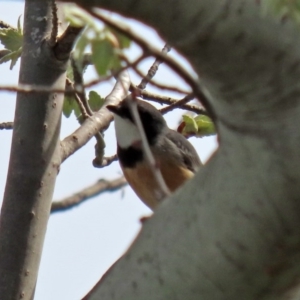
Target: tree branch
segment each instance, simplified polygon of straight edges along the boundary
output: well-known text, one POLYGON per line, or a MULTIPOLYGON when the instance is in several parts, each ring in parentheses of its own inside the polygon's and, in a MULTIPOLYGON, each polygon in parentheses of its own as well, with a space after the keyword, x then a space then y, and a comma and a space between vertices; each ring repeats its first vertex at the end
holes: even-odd
POLYGON ((103 168, 108 166, 112 163, 118 160, 118 158, 116 154, 114 155, 113 155, 109 157, 103 157, 101 162, 100 160, 99 162, 98 157, 96 154, 96 158, 93 161, 93 166, 97 168, 103 168))
MULTIPOLYGON (((185 90, 181 89, 177 86, 173 86, 165 84, 162 84, 156 81, 146 79, 148 85, 148 83, 162 90, 166 90, 171 91, 182 94, 188 94, 189 92, 185 90)), ((147 73, 146 77, 137 67, 137 63, 136 65, 132 65, 131 68, 137 73, 135 74, 139 75, 142 79, 141 83, 148 75, 147 73)), ((127 58, 126 56, 122 56, 123 60, 129 65, 130 63, 127 58)), ((153 75, 152 77, 156 74, 151 71, 151 67, 150 69, 151 75, 153 75)), ((162 62, 158 60, 157 60, 154 62, 159 61, 159 64, 163 63, 162 62)), ((148 54, 144 54, 145 57, 148 54)))
POLYGON ((183 98, 184 99, 179 100, 174 103, 173 103, 166 107, 161 109, 160 110, 162 114, 165 114, 171 111, 176 108, 181 107, 190 101, 194 99, 194 95, 192 94, 188 94, 188 95, 183 98))
POLYGON ((130 84, 130 79, 126 70, 120 73, 116 83, 111 93, 106 97, 105 106, 88 119, 73 133, 69 136, 64 139, 61 143, 61 151, 62 161, 63 161, 88 142, 92 136, 94 136, 97 132, 105 130, 109 125, 113 118, 112 114, 104 107, 109 104, 115 105, 119 103, 127 94, 130 84))
POLYGON ((85 201, 89 199, 97 196, 102 193, 107 192, 113 192, 118 190, 126 185, 127 183, 126 179, 123 176, 119 178, 111 181, 103 180, 104 179, 99 180, 94 184, 78 192, 73 195, 61 200, 52 202, 51 213, 57 212, 61 212, 67 210, 68 210, 81 204, 85 201))
POLYGON ((74 27, 70 25, 69 25, 63 34, 58 38, 55 46, 54 47, 54 52, 57 58, 61 60, 64 60, 69 58, 71 50, 72 50, 74 45, 75 41, 81 32, 83 28, 81 27, 74 27))
POLYGON ((7 129, 5 130, 13 129, 13 122, 2 122, 4 123, 0 123, 0 130, 7 129))
MULTIPOLYGON (((161 60, 157 59, 156 59, 148 71, 147 75, 143 78, 141 82, 137 87, 138 88, 142 90, 144 90, 145 89, 147 85, 155 75, 159 67, 159 66, 162 62, 161 60)), ((171 49, 171 47, 167 44, 163 47, 162 52, 163 53, 167 54, 171 49)))
MULTIPOLYGON (((176 99, 170 98, 172 97, 158 95, 145 90, 141 90, 140 92, 143 99, 156 102, 161 104, 174 105, 179 101, 183 99, 176 99)), ((177 106, 179 107, 179 108, 197 113, 198 114, 208 115, 207 114, 207 112, 202 108, 196 105, 191 105, 183 104, 177 106)), ((133 85, 130 89, 131 92, 134 87, 133 88, 133 85)))

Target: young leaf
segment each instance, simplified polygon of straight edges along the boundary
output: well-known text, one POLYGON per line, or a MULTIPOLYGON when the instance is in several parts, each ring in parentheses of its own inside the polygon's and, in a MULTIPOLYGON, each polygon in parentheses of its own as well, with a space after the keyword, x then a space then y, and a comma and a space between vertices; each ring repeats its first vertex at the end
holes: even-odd
POLYGON ((97 111, 102 107, 104 103, 104 99, 102 98, 101 97, 98 93, 94 91, 90 91, 89 94, 89 105, 92 110, 93 111, 97 111))
POLYGON ((10 69, 11 71, 17 62, 22 53, 22 48, 21 46, 18 50, 11 53, 12 54, 11 59, 10 69))
POLYGON ((22 34, 15 29, 11 28, 1 28, 0 31, 0 41, 6 49, 7 49, 13 52, 19 50, 22 46, 22 38, 23 38, 22 34))
POLYGON ((204 115, 199 115, 194 118, 188 115, 183 115, 183 121, 179 126, 177 130, 177 131, 181 133, 185 136, 187 137, 192 136, 201 137, 208 136, 216 134, 215 127, 213 123, 210 118, 204 115))
POLYGON ((184 127, 182 133, 183 135, 187 136, 191 135, 195 135, 197 133, 198 129, 197 123, 195 122, 194 118, 188 115, 184 115, 182 116, 184 123, 184 127))
POLYGON ((10 52, 2 57, 0 60, 0 64, 10 61, 11 61, 10 70, 12 70, 18 59, 21 55, 22 51, 22 47, 21 47, 16 51, 10 52))
POLYGON ((11 51, 7 49, 4 49, 0 50, 0 59, 1 59, 8 54, 12 52, 11 51))
POLYGON ((74 111, 75 116, 78 118, 78 117, 81 113, 77 103, 74 98, 73 96, 65 96, 64 98, 63 111, 63 115, 67 118, 69 118, 73 111, 74 111))
POLYGON ((197 134, 195 134, 199 137, 208 136, 216 134, 216 132, 214 124, 211 119, 207 116, 203 115, 199 115, 194 118, 198 128, 197 134))
POLYGON ((67 118, 69 118, 74 108, 74 102, 75 102, 73 98, 74 97, 65 96, 63 106, 63 115, 67 118))
POLYGON ((92 61, 95 67, 97 72, 100 75, 106 75, 115 57, 114 52, 114 50, 111 44, 108 40, 104 40, 94 39, 92 42, 92 61))
POLYGON ((96 24, 93 18, 84 10, 76 6, 76 5, 69 4, 64 6, 64 14, 66 21, 70 23, 71 26, 77 27, 92 26, 96 28, 96 24))

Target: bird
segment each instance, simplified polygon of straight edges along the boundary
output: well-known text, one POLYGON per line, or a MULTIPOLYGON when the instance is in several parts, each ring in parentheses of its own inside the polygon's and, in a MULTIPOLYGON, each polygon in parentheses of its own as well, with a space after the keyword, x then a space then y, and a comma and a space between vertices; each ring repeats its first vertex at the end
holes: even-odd
MULTIPOLYGON (((202 165, 201 161, 195 149, 192 145, 184 136, 168 127, 166 122, 159 110, 149 103, 139 99, 135 99, 140 117, 149 146, 155 159, 157 165, 167 186, 172 193, 176 190, 187 180, 193 177, 202 165)), ((117 105, 106 105, 107 109, 112 112, 114 116, 117 145, 117 154, 121 168, 126 179, 131 187, 144 204, 154 211, 161 202, 157 193, 160 189, 156 179, 143 151, 140 134, 130 110, 128 98, 126 98, 117 105)))

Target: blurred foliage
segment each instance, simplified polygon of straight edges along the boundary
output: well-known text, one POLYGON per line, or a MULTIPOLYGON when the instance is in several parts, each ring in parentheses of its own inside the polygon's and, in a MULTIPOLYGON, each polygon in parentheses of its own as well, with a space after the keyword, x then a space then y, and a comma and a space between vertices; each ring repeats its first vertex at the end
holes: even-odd
POLYGON ((65 96, 64 98, 63 111, 63 115, 68 118, 72 114, 73 110, 75 115, 77 117, 79 117, 81 112, 80 113, 79 107, 75 100, 73 96, 65 96))
POLYGON ((207 116, 203 115, 198 115, 195 117, 193 117, 189 115, 183 115, 183 120, 178 127, 177 131, 184 135, 186 137, 196 136, 197 137, 202 137, 214 135, 216 134, 216 132, 214 124, 211 119, 207 116))
POLYGON ((93 112, 95 112, 101 109, 102 106, 104 105, 105 99, 100 96, 96 91, 90 91, 89 93, 89 97, 88 102, 90 107, 93 112))
MULTIPOLYGON (((121 55, 123 49, 130 47, 130 39, 109 27, 104 25, 100 25, 99 21, 92 17, 85 11, 73 5, 65 5, 65 12, 66 20, 73 26, 80 27, 84 27, 84 29, 78 38, 73 51, 73 58, 76 62, 77 70, 83 74, 88 64, 93 65, 99 77, 109 75, 122 67, 122 62, 121 55), (87 58, 87 52, 91 52, 91 54, 87 58)), ((80 115, 77 102, 71 97, 65 97, 65 102, 63 112, 66 117, 69 117, 73 110, 78 119, 80 115)), ((100 109, 104 103, 104 99, 94 91, 89 92, 89 100, 88 102, 93 112, 100 109)), ((72 67, 69 65, 67 72, 67 77, 72 81, 74 81, 72 67)))
MULTIPOLYGON (((64 101, 63 108, 63 112, 64 116, 68 118, 72 113, 73 111, 79 122, 80 123, 84 122, 83 121, 80 109, 74 97, 72 96, 65 96, 64 101)), ((90 91, 88 97, 88 104, 92 111, 95 112, 101 109, 102 106, 104 105, 105 99, 100 96, 96 91, 90 91)))
POLYGON ((85 11, 75 6, 66 5, 65 12, 67 21, 73 26, 85 27, 82 33, 79 37, 75 45, 73 57, 81 68, 85 58, 84 54, 87 49, 92 50, 91 60, 99 76, 109 75, 113 71, 121 67, 122 63, 120 56, 122 49, 130 47, 130 39, 107 26, 99 26, 99 21, 92 17, 85 11))
POLYGON ((263 6, 262 5, 264 14, 265 13, 269 13, 269 12, 273 13, 281 18, 287 18, 292 20, 299 24, 300 22, 300 0, 265 0, 261 2, 263 6))
POLYGON ((19 16, 17 24, 17 28, 0 28, 0 41, 3 46, 4 46, 4 50, 1 50, 0 63, 0 64, 11 61, 10 62, 10 69, 12 70, 20 56, 21 56, 22 50, 22 46, 23 34, 22 29, 20 23, 20 17, 19 16))

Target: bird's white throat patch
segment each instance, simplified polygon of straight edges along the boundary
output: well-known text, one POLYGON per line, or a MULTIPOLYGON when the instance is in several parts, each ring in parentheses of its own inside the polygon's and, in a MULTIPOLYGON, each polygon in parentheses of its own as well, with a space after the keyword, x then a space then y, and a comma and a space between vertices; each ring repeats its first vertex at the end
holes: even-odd
POLYGON ((121 148, 127 148, 140 142, 142 140, 141 139, 137 126, 129 120, 125 118, 123 118, 115 114, 114 113, 115 126, 116 136, 118 144, 121 148))

